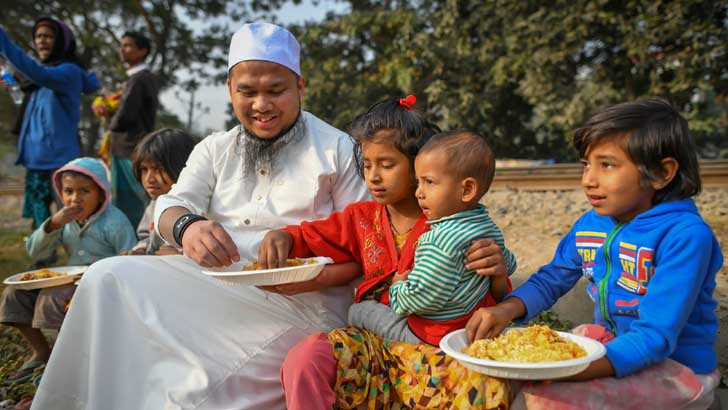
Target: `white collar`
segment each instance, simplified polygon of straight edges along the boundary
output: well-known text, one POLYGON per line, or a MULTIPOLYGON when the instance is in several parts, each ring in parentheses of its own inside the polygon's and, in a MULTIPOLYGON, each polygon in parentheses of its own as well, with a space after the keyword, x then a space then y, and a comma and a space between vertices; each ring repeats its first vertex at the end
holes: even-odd
POLYGON ((126 70, 126 72, 129 77, 141 71, 149 68, 147 64, 146 63, 142 63, 137 65, 136 65, 126 70))

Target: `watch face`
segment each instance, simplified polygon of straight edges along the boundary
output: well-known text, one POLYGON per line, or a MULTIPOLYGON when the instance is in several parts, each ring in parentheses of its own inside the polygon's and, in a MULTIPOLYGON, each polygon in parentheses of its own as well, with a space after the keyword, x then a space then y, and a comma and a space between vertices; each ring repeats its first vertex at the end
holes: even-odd
POLYGON ((187 222, 190 218, 190 216, 183 216, 178 223, 178 226, 180 226, 187 222))

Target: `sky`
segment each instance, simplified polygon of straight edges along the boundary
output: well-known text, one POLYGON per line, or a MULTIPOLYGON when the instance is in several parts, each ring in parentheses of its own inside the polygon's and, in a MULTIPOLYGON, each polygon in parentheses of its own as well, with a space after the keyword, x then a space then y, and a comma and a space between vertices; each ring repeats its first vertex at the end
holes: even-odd
MULTIPOLYGON (((226 109, 229 99, 227 89, 224 83, 217 85, 202 85, 194 98, 204 106, 209 107, 209 113, 196 114, 193 123, 193 131, 200 132, 208 130, 218 131, 223 130, 227 114, 226 109)), ((314 21, 322 19, 328 11, 345 11, 347 5, 329 0, 322 0, 315 7, 310 0, 303 0, 299 6, 288 3, 279 11, 278 18, 282 24, 300 23, 306 21, 314 21)), ((161 101, 165 109, 177 115, 184 123, 187 119, 186 104, 180 102, 180 98, 187 100, 190 96, 177 87, 172 87, 161 94, 161 101), (179 97, 174 93, 179 92, 179 97)))

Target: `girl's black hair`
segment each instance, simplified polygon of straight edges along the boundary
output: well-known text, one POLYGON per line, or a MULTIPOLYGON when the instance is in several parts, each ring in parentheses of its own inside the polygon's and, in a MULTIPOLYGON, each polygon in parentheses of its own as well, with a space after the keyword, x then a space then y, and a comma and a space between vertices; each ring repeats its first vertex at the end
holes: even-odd
POLYGON ((399 98, 389 98, 378 102, 371 106, 367 112, 356 117, 351 124, 348 131, 354 142, 354 156, 359 174, 363 177, 362 142, 380 142, 379 138, 375 138, 376 132, 384 130, 390 130, 394 133, 385 137, 380 141, 391 142, 399 151, 408 156, 412 165, 418 152, 431 137, 441 131, 439 127, 427 121, 424 115, 416 110, 410 110, 401 105, 399 98))
POLYGON ((687 122, 669 102, 660 98, 644 98, 636 101, 619 104, 609 107, 593 115, 584 126, 575 131, 573 145, 583 159, 591 145, 603 140, 624 138, 626 142, 626 150, 631 158, 637 165, 641 175, 641 183, 644 188, 649 187, 650 182, 659 179, 663 173, 662 160, 671 157, 678 162, 678 170, 673 180, 665 187, 656 192, 653 199, 653 204, 672 200, 688 198, 699 193, 701 189, 701 184, 696 146, 690 134, 687 122))
POLYGON ((191 152, 196 143, 191 135, 182 130, 168 128, 164 128, 146 135, 137 146, 134 151, 133 158, 133 170, 136 179, 141 183, 141 163, 146 160, 159 164, 172 180, 170 182, 175 183, 191 152))

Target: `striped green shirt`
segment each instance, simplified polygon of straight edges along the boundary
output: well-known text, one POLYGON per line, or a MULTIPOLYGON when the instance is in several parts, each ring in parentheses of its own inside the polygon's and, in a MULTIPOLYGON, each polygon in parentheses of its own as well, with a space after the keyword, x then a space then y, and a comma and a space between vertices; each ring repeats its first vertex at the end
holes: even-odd
POLYGON ((502 233, 492 220, 484 206, 480 205, 475 209, 463 211, 453 215, 429 222, 431 230, 420 236, 415 254, 414 266, 407 279, 393 284, 390 288, 390 305, 395 312, 402 315, 417 314, 424 318, 434 320, 448 320, 461 317, 470 312, 485 296, 490 284, 489 277, 478 275, 474 270, 466 270, 464 264, 465 254, 474 240, 482 238, 493 238, 502 249, 509 276, 516 270, 516 261, 514 255, 505 247, 502 233))

